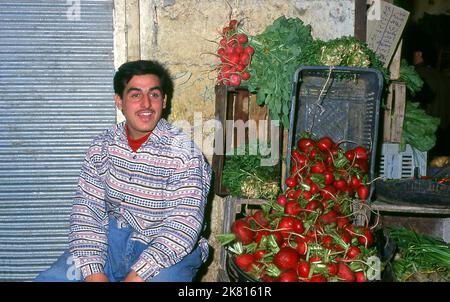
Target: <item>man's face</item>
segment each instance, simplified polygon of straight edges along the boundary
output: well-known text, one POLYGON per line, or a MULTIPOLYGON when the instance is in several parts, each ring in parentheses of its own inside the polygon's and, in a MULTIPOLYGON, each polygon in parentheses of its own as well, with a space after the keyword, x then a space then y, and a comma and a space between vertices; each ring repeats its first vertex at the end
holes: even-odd
POLYGON ((118 109, 122 111, 127 123, 129 134, 134 140, 144 136, 153 130, 161 117, 162 111, 166 106, 166 98, 163 94, 159 77, 152 75, 134 75, 126 86, 122 97, 118 95, 115 96, 115 102, 118 109))

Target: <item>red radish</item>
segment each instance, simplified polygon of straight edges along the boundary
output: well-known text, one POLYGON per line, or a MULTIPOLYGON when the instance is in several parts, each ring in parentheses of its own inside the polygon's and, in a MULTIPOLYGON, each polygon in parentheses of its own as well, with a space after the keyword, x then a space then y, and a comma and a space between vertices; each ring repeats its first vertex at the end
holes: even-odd
POLYGON ((253 255, 249 254, 241 254, 236 256, 235 261, 239 268, 240 268, 246 272, 247 272, 251 271, 253 267, 252 264, 253 264, 255 260, 253 255))
POLYGON ((284 195, 279 195, 276 200, 276 202, 280 205, 284 207, 286 204, 288 200, 288 198, 284 195))
POLYGON ((225 26, 227 27, 224 27, 222 31, 223 35, 225 35, 231 30, 232 30, 229 26, 225 26))
POLYGON ((333 239, 330 235, 326 235, 322 237, 321 240, 322 245, 326 248, 331 249, 333 245, 333 239))
POLYGON ((298 234, 303 234, 304 230, 304 226, 302 221, 298 219, 295 219, 294 223, 293 224, 293 231, 298 234))
POLYGON ((294 226, 298 223, 297 220, 299 220, 291 216, 286 216, 288 217, 283 217, 278 224, 278 228, 283 230, 280 230, 281 236, 283 236, 283 238, 287 238, 291 235, 288 233, 294 232, 294 226))
POLYGON ((289 188, 286 192, 286 196, 288 200, 293 200, 295 198, 296 192, 296 191, 298 191, 293 188, 289 188))
POLYGON ((250 62, 251 58, 250 55, 244 52, 243 52, 239 58, 238 62, 245 66, 247 66, 250 62))
POLYGON ((243 71, 241 75, 242 79, 243 80, 248 80, 250 77, 250 73, 249 73, 245 71, 244 73, 243 71))
POLYGON ((317 148, 318 146, 319 150, 324 151, 324 152, 330 150, 334 145, 334 143, 331 138, 327 137, 322 137, 317 143, 317 148))
POLYGON ((233 19, 229 21, 229 23, 228 27, 233 29, 234 28, 235 28, 238 22, 237 20, 233 19))
POLYGON ((297 249, 296 247, 297 252, 301 255, 306 255, 308 250, 308 246, 304 239, 303 239, 300 237, 298 237, 297 242, 297 249))
POLYGON ((271 233, 270 231, 266 230, 259 230, 259 232, 258 230, 255 238, 255 242, 259 244, 263 237, 266 236, 266 237, 270 235, 271 233))
MULTIPOLYGON (((241 64, 237 64, 236 67, 236 71, 241 72, 242 72, 244 71, 246 67, 245 66, 241 64)), ((243 77, 243 73, 241 75, 241 77, 243 77)))
POLYGON ((326 170, 326 168, 324 162, 320 161, 318 162, 317 162, 311 166, 311 173, 316 173, 321 174, 325 172, 326 170))
POLYGON ((244 48, 244 52, 248 53, 249 55, 253 55, 254 53, 254 48, 251 46, 247 46, 244 48))
POLYGON ((289 247, 285 247, 280 249, 278 253, 274 255, 273 262, 280 270, 286 270, 291 269, 296 270, 297 268, 297 263, 299 259, 299 256, 295 249, 289 247))
POLYGON ((239 86, 241 81, 241 79, 238 74, 232 74, 230 77, 230 86, 239 86))
POLYGON ((308 162, 308 157, 305 155, 300 153, 299 151, 295 150, 292 153, 292 155, 294 159, 293 165, 296 166, 300 169, 302 169, 308 162))
POLYGON ((341 238, 346 244, 350 244, 352 239, 351 235, 345 230, 343 230, 339 232, 339 234, 341 238))
POLYGON ((285 214, 296 216, 297 215, 302 211, 302 209, 300 205, 297 201, 288 201, 285 206, 284 211, 285 214))
POLYGON ((315 211, 316 209, 323 210, 323 206, 321 202, 315 199, 313 199, 306 205, 305 209, 309 211, 315 211))
POLYGON ((338 266, 334 263, 328 263, 327 266, 328 274, 332 276, 336 275, 338 271, 338 266))
POLYGON ((260 226, 264 226, 264 227, 269 225, 270 221, 266 218, 263 211, 262 210, 258 210, 256 211, 255 211, 249 220, 255 220, 259 227, 260 226))
POLYGON ((352 188, 354 188, 355 189, 361 185, 361 181, 360 180, 357 176, 353 175, 352 177, 351 175, 351 181, 350 181, 352 188))
POLYGON ((303 191, 303 198, 306 200, 310 200, 313 194, 309 191, 303 191))
POLYGON ((249 223, 242 219, 239 219, 234 221, 231 227, 231 231, 236 235, 237 240, 242 242, 244 245, 249 244, 253 241, 254 233, 249 224, 249 223))
POLYGON ((349 259, 353 259, 357 257, 361 254, 361 250, 356 246, 350 246, 350 247, 347 252, 347 255, 349 259))
POLYGON ((235 52, 238 54, 242 54, 244 51, 244 47, 241 45, 237 45, 235 48, 235 52))
POLYGON ((244 34, 240 33, 242 34, 237 34, 237 36, 236 36, 238 41, 240 44, 244 44, 248 42, 248 38, 246 34, 244 34))
POLYGON ((322 275, 315 275, 311 277, 310 282, 327 282, 327 279, 322 275))
POLYGON ((362 185, 360 185, 356 190, 359 198, 363 201, 367 199, 369 194, 369 190, 366 186, 362 185))
POLYGON ((343 229, 344 227, 350 223, 350 222, 348 218, 349 217, 345 217, 341 216, 342 217, 337 217, 336 220, 336 225, 338 229, 343 229))
POLYGON ((313 183, 311 183, 310 186, 310 193, 313 194, 313 195, 318 193, 319 192, 319 188, 317 184, 313 183))
POLYGON ((258 261, 262 259, 263 259, 264 255, 268 254, 266 250, 258 250, 256 251, 255 251, 253 255, 255 260, 258 261))
POLYGON ((342 179, 338 179, 340 180, 335 180, 333 184, 334 187, 338 190, 342 192, 343 191, 346 189, 347 185, 346 181, 342 179))
POLYGON ((283 272, 282 272, 277 279, 278 282, 296 282, 298 281, 298 277, 295 271, 293 270, 288 270, 283 272))
POLYGON ((368 155, 367 151, 364 147, 360 146, 357 146, 354 150, 356 159, 368 160, 368 155))
POLYGON ((332 172, 328 171, 327 171, 322 175, 324 175, 324 179, 325 185, 329 185, 333 183, 334 179, 334 176, 332 172))
POLYGON ((372 246, 373 242, 374 241, 373 236, 369 228, 365 227, 364 229, 363 227, 363 234, 359 236, 358 237, 358 242, 363 245, 367 248, 372 246))
POLYGON ((315 146, 315 142, 311 139, 307 138, 303 138, 298 141, 297 145, 300 150, 308 154, 309 154, 310 150, 315 146))
POLYGON ((355 277, 353 272, 348 265, 342 262, 339 262, 338 265, 338 269, 337 276, 345 282, 353 282, 355 281, 355 277))
POLYGON ((363 173, 367 174, 369 169, 367 160, 365 160, 357 159, 354 164, 353 166, 360 169, 363 173))
POLYGON ((310 258, 310 263, 320 263, 322 260, 323 259, 319 256, 314 256, 310 258))
MULTIPOLYGON (((261 280, 264 282, 274 282, 275 280, 275 278, 266 274, 264 274, 261 276, 261 280)), ((294 280, 293 282, 295 282, 294 280)))
POLYGON ((308 156, 310 160, 312 160, 316 159, 316 156, 321 153, 320 152, 318 149, 312 148, 309 153, 309 156, 308 156))
POLYGON ((365 273, 362 271, 357 271, 359 272, 355 272, 355 278, 356 282, 367 282, 367 280, 365 276, 365 273))
POLYGON ((290 216, 286 217, 281 218, 277 228, 282 229, 280 232, 283 238, 287 238, 291 235, 288 233, 293 232, 295 221, 296 220, 294 217, 290 216))
POLYGON ((288 177, 285 181, 286 185, 290 188, 291 188, 295 187, 298 183, 296 178, 294 177, 288 177))
POLYGON ((295 200, 299 200, 298 199, 302 194, 303 190, 302 192, 302 189, 297 189, 293 195, 293 199, 295 200))
POLYGON ((324 201, 331 200, 329 199, 333 200, 335 199, 334 195, 336 194, 336 190, 334 186, 328 185, 321 189, 320 193, 323 200, 324 201))
POLYGON ((344 155, 350 162, 354 162, 353 161, 355 157, 355 151, 353 150, 349 150, 345 152, 344 155))
POLYGON ((337 218, 337 214, 334 210, 330 210, 330 211, 320 216, 319 221, 325 224, 331 224, 336 222, 337 218))
POLYGON ((303 278, 308 278, 309 276, 310 270, 310 266, 309 262, 305 261, 301 261, 298 263, 297 270, 298 276, 302 277, 303 278))

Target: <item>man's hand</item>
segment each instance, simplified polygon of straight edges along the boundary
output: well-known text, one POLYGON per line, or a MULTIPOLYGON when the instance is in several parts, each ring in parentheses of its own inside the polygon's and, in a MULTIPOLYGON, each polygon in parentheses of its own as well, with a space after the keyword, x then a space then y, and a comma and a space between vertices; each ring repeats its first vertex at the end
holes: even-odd
POLYGON ((103 273, 98 273, 90 275, 85 278, 85 282, 109 282, 109 280, 105 274, 103 273))
POLYGON ((132 270, 123 281, 124 282, 144 282, 144 280, 140 277, 138 276, 136 272, 132 270))

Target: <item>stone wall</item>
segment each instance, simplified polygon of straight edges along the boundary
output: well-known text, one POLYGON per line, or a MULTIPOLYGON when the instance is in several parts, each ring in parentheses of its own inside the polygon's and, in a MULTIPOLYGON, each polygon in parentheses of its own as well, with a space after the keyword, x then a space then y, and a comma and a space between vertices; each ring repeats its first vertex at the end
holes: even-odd
MULTIPOLYGON (((194 126, 194 114, 206 121, 214 118, 214 79, 216 75, 212 70, 217 61, 216 57, 210 53, 215 53, 220 30, 228 23, 230 18, 242 20, 245 29, 252 35, 260 33, 276 19, 282 15, 289 17, 298 17, 311 26, 313 37, 326 40, 346 35, 354 35, 354 0, 343 0, 339 1, 329 0, 237 0, 219 1, 197 0, 114 0, 115 10, 114 14, 115 26, 115 67, 128 60, 141 59, 156 59, 164 62, 171 71, 175 79, 175 92, 171 108, 170 121, 187 120, 194 126)), ((220 246, 215 240, 215 235, 221 232, 223 213, 223 206, 220 198, 216 196, 209 206, 207 220, 209 227, 208 231, 214 257, 201 281, 215 281, 218 269, 217 257, 220 246)), ((118 112, 118 121, 123 118, 118 112)), ((210 163, 211 156, 207 156, 210 163)), ((203 144, 202 148, 209 147, 203 144)))

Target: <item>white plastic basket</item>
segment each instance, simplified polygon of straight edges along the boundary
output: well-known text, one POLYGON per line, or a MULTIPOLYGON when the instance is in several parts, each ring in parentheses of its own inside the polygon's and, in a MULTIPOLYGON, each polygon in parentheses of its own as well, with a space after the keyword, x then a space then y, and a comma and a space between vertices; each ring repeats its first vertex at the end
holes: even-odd
POLYGON ((419 169, 419 176, 425 176, 427 172, 427 152, 420 151, 407 144, 404 152, 400 152, 400 145, 393 143, 383 143, 382 148, 380 164, 380 176, 389 179, 395 179, 410 178, 414 176, 414 171, 416 167, 419 169))

